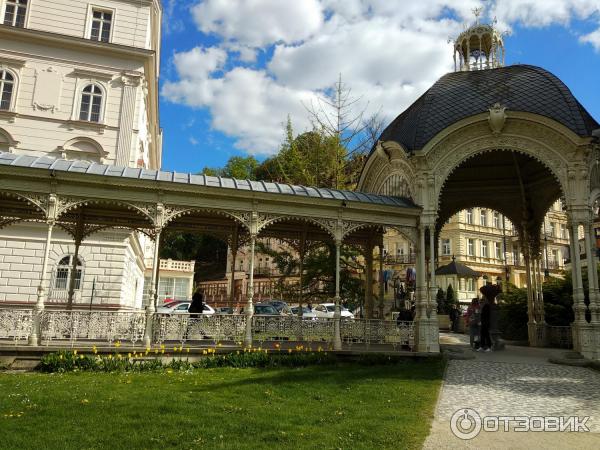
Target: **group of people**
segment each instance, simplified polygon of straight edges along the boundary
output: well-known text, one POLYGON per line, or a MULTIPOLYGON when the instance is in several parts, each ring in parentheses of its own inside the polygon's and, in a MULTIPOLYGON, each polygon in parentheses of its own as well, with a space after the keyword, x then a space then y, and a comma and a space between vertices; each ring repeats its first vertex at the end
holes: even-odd
POLYGON ((470 345, 473 350, 489 352, 493 351, 493 343, 490 332, 490 328, 494 305, 494 297, 490 300, 484 299, 481 303, 478 298, 474 298, 468 308, 466 315, 466 323, 469 329, 470 339, 470 345))

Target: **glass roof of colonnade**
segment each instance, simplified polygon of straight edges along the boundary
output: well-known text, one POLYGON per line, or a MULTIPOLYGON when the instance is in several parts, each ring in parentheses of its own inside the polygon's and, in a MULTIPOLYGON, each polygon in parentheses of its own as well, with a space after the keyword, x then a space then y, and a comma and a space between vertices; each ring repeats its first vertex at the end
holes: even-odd
POLYGON ((272 182, 244 180, 187 173, 163 171, 98 164, 80 160, 71 160, 57 159, 45 156, 41 157, 0 152, 0 165, 33 168, 70 173, 82 173, 99 176, 118 177, 151 181, 167 182, 210 187, 299 196, 387 205, 408 208, 417 206, 408 198, 381 195, 352 191, 301 186, 272 182))

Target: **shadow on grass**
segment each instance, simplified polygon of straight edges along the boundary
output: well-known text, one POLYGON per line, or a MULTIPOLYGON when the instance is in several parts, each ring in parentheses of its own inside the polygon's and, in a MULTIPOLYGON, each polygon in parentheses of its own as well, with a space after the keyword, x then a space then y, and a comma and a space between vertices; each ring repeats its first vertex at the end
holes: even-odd
MULTIPOLYGON (((441 380, 445 364, 441 358, 420 360, 384 365, 361 365, 353 363, 341 363, 331 366, 311 366, 299 368, 281 368, 243 369, 253 371, 252 375, 239 379, 217 383, 212 383, 201 386, 195 386, 192 390, 198 392, 205 392, 261 384, 268 382, 275 385, 305 382, 318 378, 320 383, 333 386, 345 385, 363 381, 373 381, 382 382, 386 380, 427 381, 441 380)), ((202 369, 208 371, 219 369, 202 369)))

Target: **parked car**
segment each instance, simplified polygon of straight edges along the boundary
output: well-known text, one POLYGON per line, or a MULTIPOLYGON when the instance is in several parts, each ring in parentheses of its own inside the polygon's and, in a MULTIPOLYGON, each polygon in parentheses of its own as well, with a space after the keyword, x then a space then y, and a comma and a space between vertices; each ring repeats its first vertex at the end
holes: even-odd
MULTIPOLYGON (((317 317, 316 313, 305 306, 303 306, 302 309, 302 317, 305 319, 316 319, 317 317)), ((295 307, 291 307, 291 311, 294 316, 298 316, 299 307, 297 306, 293 306, 295 307)))
POLYGON ((284 301, 280 300, 272 300, 265 303, 274 306, 281 315, 291 315, 292 311, 288 304, 284 301))
POLYGON ((259 303, 254 305, 254 315, 259 316, 279 316, 281 315, 277 309, 272 305, 268 303, 259 303))
MULTIPOLYGON (((177 302, 177 303, 164 306, 158 308, 156 313, 167 314, 188 314, 188 312, 191 302, 177 302)), ((202 315, 214 315, 215 311, 213 308, 206 304, 204 304, 202 315)))
POLYGON ((234 309, 230 307, 220 307, 216 309, 216 314, 234 314, 234 309))
MULTIPOLYGON (((334 318, 335 307, 335 303, 322 303, 313 308, 313 310, 317 318, 334 318)), ((340 305, 341 311, 341 319, 354 319, 354 314, 345 307, 340 305)))

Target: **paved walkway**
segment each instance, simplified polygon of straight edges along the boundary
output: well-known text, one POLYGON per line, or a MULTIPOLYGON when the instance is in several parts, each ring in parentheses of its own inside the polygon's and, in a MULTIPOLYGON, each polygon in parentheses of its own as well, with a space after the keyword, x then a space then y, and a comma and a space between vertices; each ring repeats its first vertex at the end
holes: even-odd
POLYGON ((449 362, 439 399, 431 432, 424 445, 425 449, 449 448, 506 449, 563 448, 600 449, 600 372, 585 368, 549 364, 548 357, 561 357, 565 350, 527 348, 508 346, 503 352, 481 353, 469 350, 465 335, 441 335, 441 343, 459 356, 476 357, 469 360, 454 359, 449 362), (492 432, 482 430, 474 439, 464 440, 455 437, 450 428, 451 419, 456 410, 473 409, 482 417, 497 416, 526 416, 591 417, 586 423, 591 432, 587 433, 549 432, 522 432, 514 431, 515 422, 509 431, 503 431, 504 425, 500 424, 500 431, 492 432))

